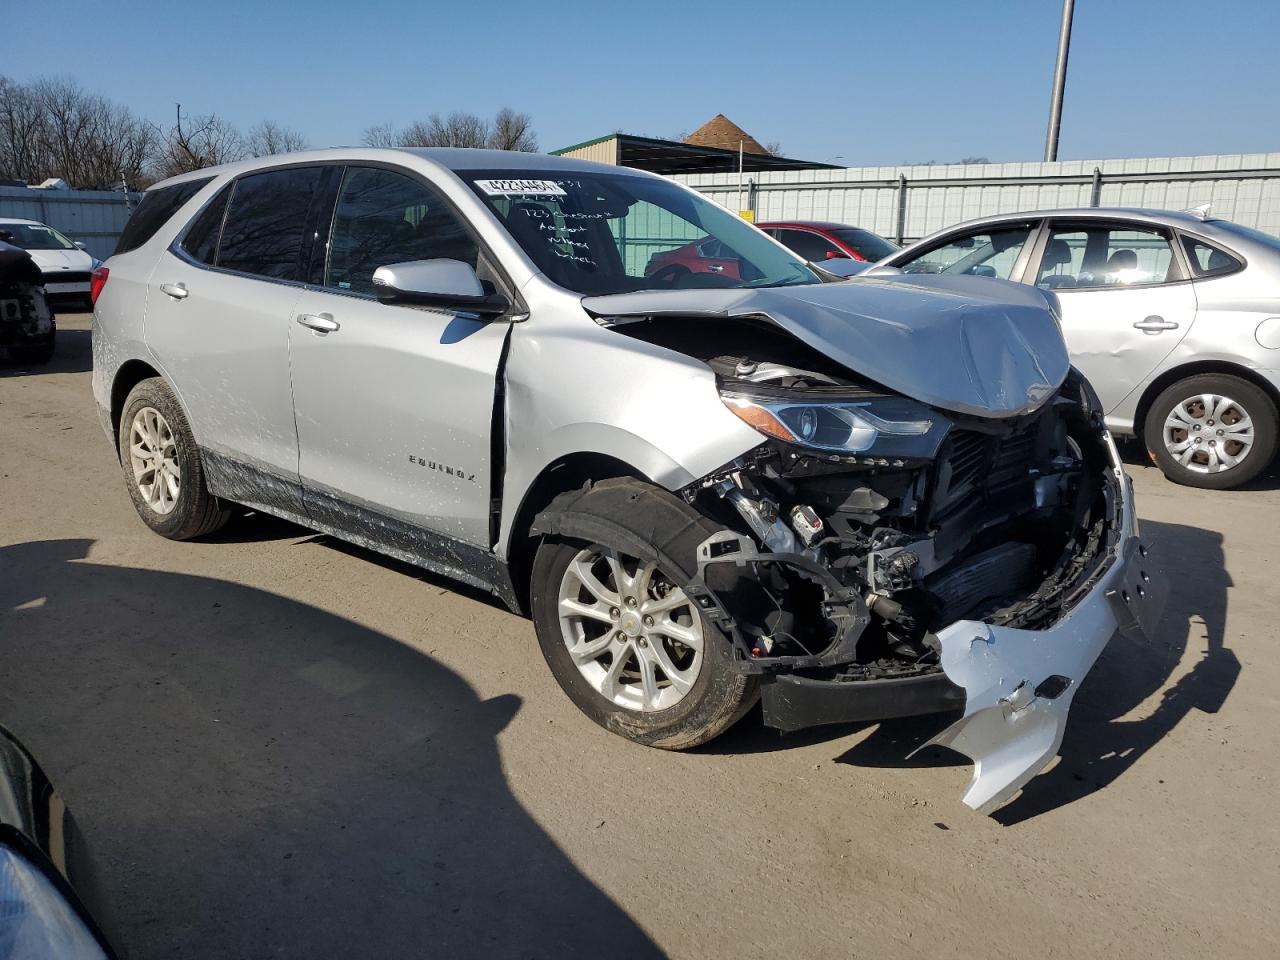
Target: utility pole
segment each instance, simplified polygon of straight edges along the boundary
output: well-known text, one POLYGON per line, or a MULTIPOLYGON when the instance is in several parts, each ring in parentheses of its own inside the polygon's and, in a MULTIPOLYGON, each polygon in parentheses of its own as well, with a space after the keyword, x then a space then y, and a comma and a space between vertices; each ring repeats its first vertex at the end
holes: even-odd
POLYGON ((1063 0, 1062 15, 1049 122, 1044 157, 1046 162, 1056 161, 1057 157, 1063 99, 1073 18, 1074 0, 1063 0))

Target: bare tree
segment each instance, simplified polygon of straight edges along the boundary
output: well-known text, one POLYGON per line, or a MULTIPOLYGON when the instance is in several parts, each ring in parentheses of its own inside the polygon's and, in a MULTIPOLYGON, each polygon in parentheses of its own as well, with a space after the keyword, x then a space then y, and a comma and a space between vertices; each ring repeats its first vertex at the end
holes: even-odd
POLYGON ((251 156, 267 156, 304 150, 308 148, 307 140, 299 133, 269 120, 264 120, 250 130, 245 140, 246 151, 251 156))
POLYGON ((30 89, 5 77, 0 77, 0 178, 39 182, 47 177, 51 166, 45 151, 44 114, 38 99, 30 89))
POLYGON ((412 122, 399 136, 399 144, 404 146, 427 147, 484 147, 488 145, 491 133, 489 124, 475 114, 460 112, 453 112, 444 117, 433 112, 426 120, 412 122))
POLYGON ((390 122, 369 127, 364 130, 362 141, 366 146, 375 147, 393 147, 400 144, 400 136, 390 122))
POLYGON ((537 152, 538 142, 532 128, 532 119, 527 113, 519 113, 505 106, 496 114, 489 140, 489 146, 495 149, 526 152, 537 152))
POLYGON ((763 146, 768 155, 781 157, 783 155, 782 146, 779 141, 773 141, 763 146))
POLYGON ((178 103, 175 125, 166 131, 160 131, 160 146, 154 165, 156 175, 162 178, 193 170, 241 159, 245 156, 246 150, 243 138, 233 125, 215 114, 210 114, 184 119, 178 103))
POLYGON ((127 108, 85 91, 73 82, 60 79, 45 79, 23 86, 0 77, 0 175, 37 183, 56 176, 76 188, 114 188, 122 178, 135 183, 141 181, 157 140, 153 129, 127 108))

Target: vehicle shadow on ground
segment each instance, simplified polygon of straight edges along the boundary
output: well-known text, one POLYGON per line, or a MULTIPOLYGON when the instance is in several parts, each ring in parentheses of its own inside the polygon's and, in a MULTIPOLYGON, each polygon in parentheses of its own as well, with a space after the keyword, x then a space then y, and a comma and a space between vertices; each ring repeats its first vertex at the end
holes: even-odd
MULTIPOLYGON (((1152 547, 1173 587, 1155 638, 1139 642, 1120 635, 1114 637, 1076 695, 1057 766, 1032 780, 1019 796, 994 814, 996 821, 1011 825, 1083 798, 1113 783, 1193 711, 1218 712, 1242 670, 1234 653, 1225 645, 1224 628, 1231 579, 1225 568, 1221 534, 1184 525, 1142 521, 1143 539, 1152 547), (1170 682, 1188 649, 1202 646, 1197 662, 1188 672, 1170 682), (1159 693, 1158 706, 1139 710, 1144 701, 1159 693)), ((944 748, 927 748, 908 760, 910 754, 959 717, 958 713, 820 728, 783 737, 763 727, 757 714, 708 748, 717 752, 762 752, 834 740, 874 726, 870 734, 835 760, 859 767, 930 767, 968 764, 966 757, 944 748)))
POLYGON ((12 360, 4 348, 0 346, 0 377, 13 377, 32 376, 54 373, 82 373, 92 370, 91 330, 72 329, 66 330, 60 328, 57 332, 54 358, 47 364, 21 364, 12 360))
POLYGON ((101 565, 86 560, 91 541, 63 540, 0 547, 0 720, 22 737, 61 788, 95 852, 130 954, 171 957, 660 957, 658 949, 621 908, 583 876, 517 802, 506 783, 495 738, 520 707, 512 694, 482 700, 452 671, 394 638, 293 600, 217 579, 101 565))

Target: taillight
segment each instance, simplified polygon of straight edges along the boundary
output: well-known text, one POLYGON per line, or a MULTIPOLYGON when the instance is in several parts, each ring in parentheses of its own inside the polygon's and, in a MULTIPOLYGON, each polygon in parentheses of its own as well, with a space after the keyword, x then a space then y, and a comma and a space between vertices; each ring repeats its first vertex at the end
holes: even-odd
POLYGON ((109 269, 105 266, 100 266, 92 272, 90 282, 90 296, 91 302, 95 305, 98 298, 107 281, 109 274, 109 269))

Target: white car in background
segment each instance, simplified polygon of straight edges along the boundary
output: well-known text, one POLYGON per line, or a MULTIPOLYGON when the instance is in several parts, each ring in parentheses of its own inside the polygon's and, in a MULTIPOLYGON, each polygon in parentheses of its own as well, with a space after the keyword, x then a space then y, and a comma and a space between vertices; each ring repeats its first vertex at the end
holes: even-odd
POLYGON ((38 221, 0 217, 0 239, 28 251, 42 273, 46 297, 52 302, 71 301, 90 310, 90 274, 101 263, 81 246, 55 229, 38 221))

